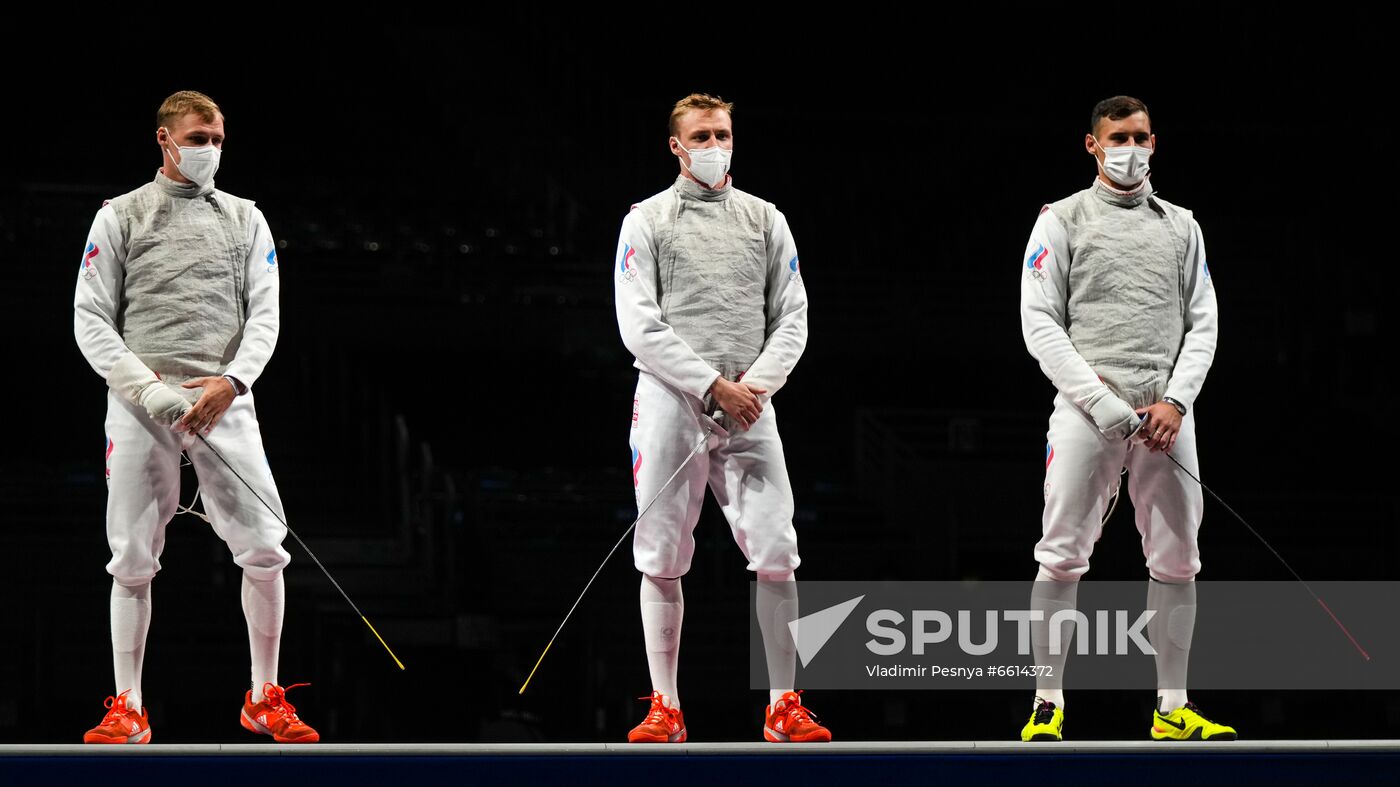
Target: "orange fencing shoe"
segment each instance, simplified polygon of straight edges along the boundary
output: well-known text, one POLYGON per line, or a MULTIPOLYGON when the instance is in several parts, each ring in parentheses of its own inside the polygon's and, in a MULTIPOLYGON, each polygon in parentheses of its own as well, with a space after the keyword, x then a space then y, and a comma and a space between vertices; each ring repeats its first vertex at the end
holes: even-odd
POLYGON ((765 716, 764 735, 765 739, 771 742, 828 742, 832 740, 831 732, 816 721, 815 715, 801 704, 799 697, 800 692, 786 692, 775 705, 768 706, 765 716))
POLYGON ((129 743, 148 744, 152 738, 148 718, 144 708, 140 712, 126 707, 126 697, 130 689, 115 697, 109 696, 105 701, 104 706, 109 709, 99 725, 84 734, 84 743, 95 744, 120 744, 129 743))
POLYGON ((686 741, 687 735, 682 713, 678 708, 667 707, 664 702, 663 695, 654 691, 650 697, 639 697, 644 700, 650 699, 651 703, 650 709, 645 719, 637 726, 629 732, 628 741, 632 743, 681 743, 686 741))
POLYGON ((293 705, 285 699, 286 691, 296 687, 311 685, 306 683, 294 684, 285 688, 268 682, 263 685, 264 700, 256 703, 252 702, 251 690, 247 692, 240 719, 242 726, 252 732, 270 735, 279 743, 314 743, 319 741, 319 734, 308 725, 300 720, 293 705))

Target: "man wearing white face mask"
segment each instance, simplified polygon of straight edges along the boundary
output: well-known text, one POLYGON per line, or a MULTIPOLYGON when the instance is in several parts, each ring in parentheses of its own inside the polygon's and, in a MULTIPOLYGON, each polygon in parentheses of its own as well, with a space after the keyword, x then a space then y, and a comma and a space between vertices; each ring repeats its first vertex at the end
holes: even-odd
POLYGON ((639 375, 631 426, 632 469, 639 507, 661 495, 635 528, 634 563, 642 574, 641 611, 652 690, 647 718, 628 734, 631 742, 682 742, 687 736, 677 689, 677 666, 684 605, 680 579, 690 568, 696 526, 707 486, 713 491, 740 548, 758 578, 757 613, 768 658, 770 695, 764 726, 764 739, 781 742, 828 741, 831 733, 815 721, 794 692, 795 650, 784 621, 796 618, 795 570, 799 564, 793 518, 793 499, 771 399, 784 384, 806 346, 807 302, 796 247, 784 216, 772 204, 734 188, 728 172, 733 150, 732 105, 710 95, 694 94, 676 103, 670 116, 670 151, 678 160, 680 173, 672 187, 634 206, 622 225, 614 272, 617 317, 624 342, 635 357, 639 375))
POLYGON ((224 136, 224 119, 217 105, 204 94, 184 90, 167 98, 158 111, 156 137, 163 163, 151 183, 105 203, 93 223, 80 267, 74 302, 75 339, 91 367, 108 382, 106 461, 108 484, 107 531, 112 557, 106 569, 114 577, 110 603, 116 693, 107 699, 108 714, 83 737, 87 743, 150 743, 152 731, 142 702, 141 677, 151 610, 151 583, 159 569, 165 529, 180 503, 180 458, 183 451, 196 470, 209 521, 243 570, 242 598, 250 641, 252 687, 243 697, 242 726, 282 742, 315 742, 320 736, 299 718, 276 679, 285 594, 282 572, 290 557, 281 545, 287 530, 196 435, 206 435, 271 506, 282 507, 262 445, 251 389, 273 352, 279 328, 277 251, 267 224, 254 203, 214 189, 224 136))
POLYGON ((1149 179, 1149 163, 1156 144, 1146 106, 1137 99, 1119 95, 1096 104, 1084 145, 1096 161, 1098 175, 1090 188, 1041 209, 1022 264, 1021 312, 1024 342, 1058 392, 1049 425, 1044 492, 1043 536, 1033 552, 1040 567, 1030 602, 1046 621, 1031 627, 1036 664, 1050 669, 1038 678, 1033 713, 1022 731, 1023 740, 1060 740, 1064 716, 1063 675, 1073 623, 1054 636, 1046 623, 1059 611, 1073 615, 1078 588, 1124 468, 1148 569, 1149 639, 1157 653, 1158 697, 1150 737, 1161 740, 1232 740, 1236 730, 1203 717, 1186 694, 1187 663, 1196 610, 1194 578, 1201 568, 1196 538, 1203 514, 1202 489, 1162 453, 1167 452, 1199 478, 1192 407, 1212 362, 1217 340, 1217 307, 1200 228, 1190 212, 1156 197, 1149 179))

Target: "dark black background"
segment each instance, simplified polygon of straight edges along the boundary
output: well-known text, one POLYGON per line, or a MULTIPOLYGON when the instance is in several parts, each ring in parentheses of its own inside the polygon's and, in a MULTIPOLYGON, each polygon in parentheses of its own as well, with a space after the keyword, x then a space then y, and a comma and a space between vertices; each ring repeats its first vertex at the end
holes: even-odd
MULTIPOLYGON (((140 186, 160 163, 152 121, 161 99, 179 88, 204 90, 224 107, 228 134, 218 187, 258 201, 282 247, 282 338, 256 393, 266 448, 293 523, 409 666, 401 673, 295 544, 280 678, 314 683, 291 696, 327 741, 621 740, 643 711, 648 682, 627 549, 603 573, 522 698, 515 693, 568 605, 635 512, 627 471, 627 429, 634 374, 612 316, 610 270, 617 228, 629 205, 666 187, 675 174, 664 125, 671 102, 697 89, 735 100, 735 185, 777 203, 795 231, 812 306, 809 350, 778 400, 797 502, 804 579, 1030 579, 1039 527, 1044 430, 1054 394, 1019 337, 1018 269, 1039 206, 1089 185, 1095 170, 1081 143, 1095 101, 1124 92, 1147 101, 1158 137, 1154 184, 1162 197, 1193 210, 1204 230, 1221 309, 1220 351, 1196 409, 1206 478, 1308 579, 1395 579, 1398 543, 1390 423, 1394 158, 1389 43, 1367 15, 1233 17, 1178 6, 940 19, 847 10, 842 18, 709 7, 689 14, 515 12, 424 20, 242 23, 231 9, 216 22, 103 28, 81 38, 33 31, 1 55, 6 84, 0 157, 0 247, 4 268, 6 450, 0 453, 0 553, 8 570, 0 685, 0 741, 77 742, 111 691, 101 449, 104 387, 72 342, 70 299, 85 232, 101 201, 140 186)), ((233 725, 248 671, 236 566, 200 521, 176 518, 157 583, 143 690, 159 743, 254 739, 233 725)), ((721 516, 707 504, 687 594, 681 685, 692 740, 758 739, 764 696, 746 688, 745 569, 721 516)), ((812 692, 806 698, 841 739, 1012 738, 1024 721, 1029 692, 812 692)), ((1391 736, 1400 716, 1396 693, 1199 691, 1192 697, 1251 739, 1391 736)), ((1214 502, 1203 528, 1204 579, 1287 579, 1290 574, 1214 502)), ((1152 692, 1072 692, 1071 737, 1143 738, 1152 692)), ((1092 577, 1144 578, 1139 545, 1126 504, 1107 526, 1092 577)))

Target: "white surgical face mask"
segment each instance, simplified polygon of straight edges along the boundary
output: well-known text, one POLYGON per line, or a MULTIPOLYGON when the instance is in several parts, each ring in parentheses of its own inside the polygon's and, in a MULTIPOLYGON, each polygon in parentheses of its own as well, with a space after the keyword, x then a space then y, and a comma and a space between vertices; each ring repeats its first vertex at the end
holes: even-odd
POLYGON ((689 170, 695 179, 709 186, 713 186, 723 180, 729 169, 732 151, 717 146, 706 148, 686 149, 677 138, 678 145, 689 154, 690 158, 689 170))
MULTIPOLYGON (((180 158, 176 165, 179 172, 190 181, 201 187, 211 182, 219 167, 221 156, 221 150, 212 144, 206 146, 196 147, 177 146, 180 158)), ((165 129, 172 145, 174 141, 169 129, 165 129)))
POLYGON ((1106 155, 1100 164, 1107 177, 1117 184, 1134 188, 1143 181, 1149 172, 1149 160, 1153 152, 1151 147, 1133 145, 1127 146, 1104 147, 1096 142, 1106 155))

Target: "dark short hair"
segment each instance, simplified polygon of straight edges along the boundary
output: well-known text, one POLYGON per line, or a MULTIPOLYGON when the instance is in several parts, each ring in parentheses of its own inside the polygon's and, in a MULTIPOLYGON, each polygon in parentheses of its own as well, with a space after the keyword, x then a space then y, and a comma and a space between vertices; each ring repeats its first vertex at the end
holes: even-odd
POLYGON ((1096 134, 1098 122, 1102 119, 1121 120, 1139 112, 1146 114, 1150 118, 1150 112, 1142 101, 1133 97, 1121 95, 1099 101, 1094 107, 1091 117, 1090 134, 1096 134))

